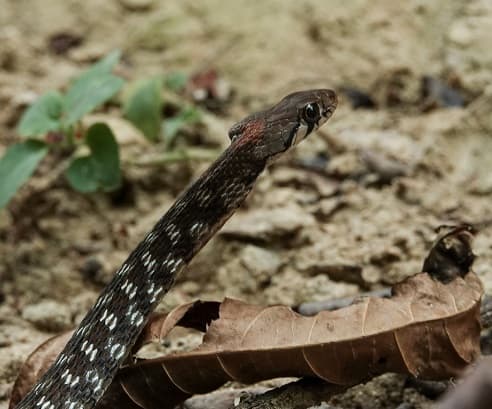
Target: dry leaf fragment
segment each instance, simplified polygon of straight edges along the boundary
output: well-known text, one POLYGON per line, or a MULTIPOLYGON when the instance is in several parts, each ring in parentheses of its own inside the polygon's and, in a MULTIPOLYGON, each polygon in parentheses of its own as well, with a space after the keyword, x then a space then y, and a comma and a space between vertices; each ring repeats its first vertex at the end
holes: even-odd
POLYGON ((426 272, 435 278, 443 282, 448 282, 452 280, 457 276, 463 276, 468 272, 475 258, 471 246, 475 231, 475 228, 470 225, 464 224, 459 226, 447 225, 440 226, 437 230, 438 235, 428 255, 424 261, 422 271, 426 272))
MULTIPOLYGON (((471 272, 445 285, 422 272, 393 287, 393 296, 387 299, 367 298, 353 305, 334 311, 324 311, 312 317, 304 317, 283 306, 263 307, 229 299, 222 302, 198 302, 181 306, 166 315, 153 317, 140 341, 139 346, 165 336, 177 325, 206 330, 202 345, 196 350, 128 364, 120 372, 98 407, 119 407, 170 408, 194 394, 209 392, 232 380, 248 383, 278 377, 317 377, 334 384, 351 385, 385 372, 398 372, 429 379, 441 379, 456 376, 479 355, 481 283, 475 274, 471 272)), ((29 386, 18 380, 13 401, 28 390, 29 386)), ((43 346, 40 354, 34 354, 27 362, 43 360, 43 346)), ((51 363, 45 361, 44 369, 51 363)))

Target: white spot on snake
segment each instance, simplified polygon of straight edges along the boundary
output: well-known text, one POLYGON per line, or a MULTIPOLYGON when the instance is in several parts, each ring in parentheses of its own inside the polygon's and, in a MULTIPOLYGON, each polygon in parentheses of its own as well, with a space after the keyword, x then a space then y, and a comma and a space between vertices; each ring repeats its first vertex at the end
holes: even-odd
POLYGON ((127 278, 121 287, 122 291, 123 289, 124 291, 127 286, 129 282, 127 278))
POLYGON ((141 258, 142 263, 143 263, 147 268, 152 259, 152 257, 149 251, 148 250, 144 252, 141 258))
POLYGON ((126 264, 123 264, 117 272, 116 275, 122 275, 127 273, 130 268, 130 265, 126 264))
POLYGON ((80 378, 79 376, 76 376, 72 382, 70 386, 72 387, 76 386, 79 382, 80 378))
POLYGON ((153 259, 149 264, 147 267, 148 267, 148 271, 149 273, 152 269, 153 271, 154 266, 156 265, 157 261, 156 259, 153 259))
POLYGON ((111 313, 111 314, 107 316, 108 317, 104 320, 104 324, 109 327, 112 322, 112 321, 116 319, 116 317, 114 313, 111 313))
POLYGON ((103 295, 105 296, 101 296, 98 300, 95 306, 95 308, 97 308, 104 305, 109 301, 112 299, 112 293, 107 293, 103 295))
POLYGON ((165 228, 165 232, 166 232, 169 238, 172 243, 176 243, 181 234, 180 230, 176 225, 171 223, 165 228))
POLYGON ((163 289, 161 288, 157 288, 154 292, 150 300, 150 303, 153 303, 157 301, 157 296, 161 293, 163 289))
POLYGON ((152 230, 151 232, 149 232, 144 241, 150 244, 154 242, 157 236, 152 230))
POLYGON ((175 273, 183 264, 183 260, 181 259, 176 259, 172 268, 170 269, 171 273, 175 273))
POLYGON ((203 222, 196 222, 191 226, 190 231, 191 235, 192 233, 192 236, 197 236, 206 224, 203 222))
POLYGON ((132 291, 132 287, 133 289, 135 285, 133 284, 135 283, 129 283, 126 289, 125 288, 125 293, 128 294, 132 291))
POLYGON ((55 365, 58 366, 59 366, 63 364, 67 359, 66 355, 62 353, 58 356, 56 363, 55 361, 55 365))
POLYGON ((94 346, 91 342, 91 344, 89 344, 87 348, 86 348, 84 352, 85 352, 86 355, 90 354, 94 348, 94 346))
POLYGON ((92 362, 94 361, 97 354, 97 350, 98 351, 96 347, 92 352, 90 356, 89 361, 92 362))
POLYGON ((99 380, 99 376, 96 370, 94 369, 90 370, 86 373, 86 380, 90 383, 94 383, 98 381, 99 380))
POLYGON ((79 327, 75 333, 74 336, 78 338, 81 338, 86 334, 90 327, 90 325, 87 325, 83 326, 79 326, 79 327))
POLYGON ((36 406, 41 406, 45 400, 47 398, 44 396, 42 396, 40 400, 37 402, 36 406))
POLYGON ((152 283, 151 284, 147 290, 147 294, 149 294, 149 295, 153 293, 154 291, 155 285, 156 284, 152 283))
POLYGON ((41 409, 46 409, 51 405, 51 401, 47 400, 49 401, 44 402, 41 406, 41 409))
POLYGON ((176 225, 172 223, 171 223, 164 228, 166 229, 164 229, 167 234, 170 235, 175 231, 177 230, 176 227, 176 225))
POLYGON ((209 201, 212 196, 211 192, 207 190, 204 190, 200 192, 196 200, 197 200, 198 203, 203 206, 204 205, 209 201))
POLYGON ((65 402, 65 407, 67 407, 67 409, 83 409, 83 405, 76 401, 68 400, 65 402))
POLYGON ((130 304, 127 309, 126 314, 126 316, 132 316, 136 309, 136 305, 132 304, 130 304))
POLYGON ((137 311, 133 313, 130 318, 130 323, 133 325, 139 326, 143 321, 143 315, 139 312, 137 311))
POLYGON ((74 359, 75 355, 74 354, 70 354, 72 355, 68 356, 66 361, 67 365, 71 363, 74 359))
POLYGON ((130 300, 134 298, 137 292, 137 287, 135 286, 130 294, 128 294, 128 297, 130 300))
POLYGON ((125 294, 127 295, 130 300, 137 294, 137 286, 132 283, 129 283, 125 290, 125 294))
POLYGON ((101 322, 102 322, 106 319, 108 311, 106 308, 103 313, 103 314, 99 320, 101 322))
POLYGON ((115 343, 111 348, 111 353, 113 357, 115 360, 119 360, 124 355, 125 351, 125 346, 118 343, 115 343))
POLYGON ((106 345, 104 349, 106 350, 110 350, 114 342, 114 337, 109 337, 106 343, 106 345))
POLYGON ((103 381, 103 379, 100 379, 98 383, 94 389, 95 394, 96 393, 100 390, 102 389, 103 381))
POLYGON ((108 327, 111 331, 116 327, 117 321, 117 317, 115 316, 111 322, 108 326, 108 327))
POLYGON ((71 382, 72 378, 72 374, 70 373, 68 373, 64 382, 64 384, 68 385, 71 382))
POLYGON ((181 200, 176 203, 175 204, 174 206, 177 211, 181 211, 185 206, 186 205, 186 201, 181 200))

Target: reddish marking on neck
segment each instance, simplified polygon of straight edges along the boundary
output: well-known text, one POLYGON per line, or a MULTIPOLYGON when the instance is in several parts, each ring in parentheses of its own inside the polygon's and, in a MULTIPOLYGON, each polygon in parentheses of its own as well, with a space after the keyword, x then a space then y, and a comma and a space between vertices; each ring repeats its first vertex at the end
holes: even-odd
POLYGON ((240 135, 234 143, 238 146, 241 146, 248 143, 256 143, 262 136, 264 134, 265 124, 264 120, 258 119, 257 120, 251 121, 245 125, 240 135))

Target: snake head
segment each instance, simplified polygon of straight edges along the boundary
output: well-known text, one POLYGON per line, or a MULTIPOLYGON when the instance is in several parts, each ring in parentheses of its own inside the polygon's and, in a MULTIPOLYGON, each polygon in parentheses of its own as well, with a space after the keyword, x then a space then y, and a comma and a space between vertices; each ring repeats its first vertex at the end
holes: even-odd
POLYGON ((253 148, 256 158, 269 160, 284 152, 304 139, 314 130, 316 130, 330 118, 337 106, 337 97, 334 91, 327 89, 317 89, 297 92, 288 95, 271 108, 252 114, 236 124, 229 131, 229 136, 233 144, 253 144, 253 148))

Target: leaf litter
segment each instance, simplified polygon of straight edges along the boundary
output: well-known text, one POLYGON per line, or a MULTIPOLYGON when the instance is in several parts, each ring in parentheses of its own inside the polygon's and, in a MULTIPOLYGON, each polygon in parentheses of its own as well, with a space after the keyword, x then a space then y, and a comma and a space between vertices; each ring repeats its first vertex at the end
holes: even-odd
MULTIPOLYGON (((483 289, 479 278, 469 270, 473 258, 466 258, 468 265, 456 253, 472 254, 470 246, 472 235, 468 227, 458 227, 441 234, 425 261, 436 269, 432 274, 420 273, 393 285, 391 298, 365 297, 346 307, 331 311, 322 311, 311 317, 302 316, 285 305, 265 307, 227 298, 223 302, 197 301, 181 305, 166 314, 153 315, 134 350, 135 353, 145 344, 163 341, 173 329, 179 326, 204 332, 202 345, 192 351, 172 354, 152 359, 131 359, 123 366, 98 407, 105 408, 117 402, 120 407, 133 407, 134 402, 145 408, 171 408, 192 395, 210 392, 230 381, 236 381, 248 384, 279 377, 315 377, 335 385, 351 386, 386 372, 402 373, 423 379, 439 380, 457 376, 480 355, 480 305, 483 289), (445 283, 438 280, 444 276, 437 271, 439 263, 446 269, 445 283), (450 266, 453 262, 457 266, 453 271, 450 266), (451 270, 455 277, 450 281, 451 270)), ((63 334, 49 340, 34 352, 24 366, 16 384, 11 402, 11 408, 51 363, 69 338, 70 334, 63 334)))

